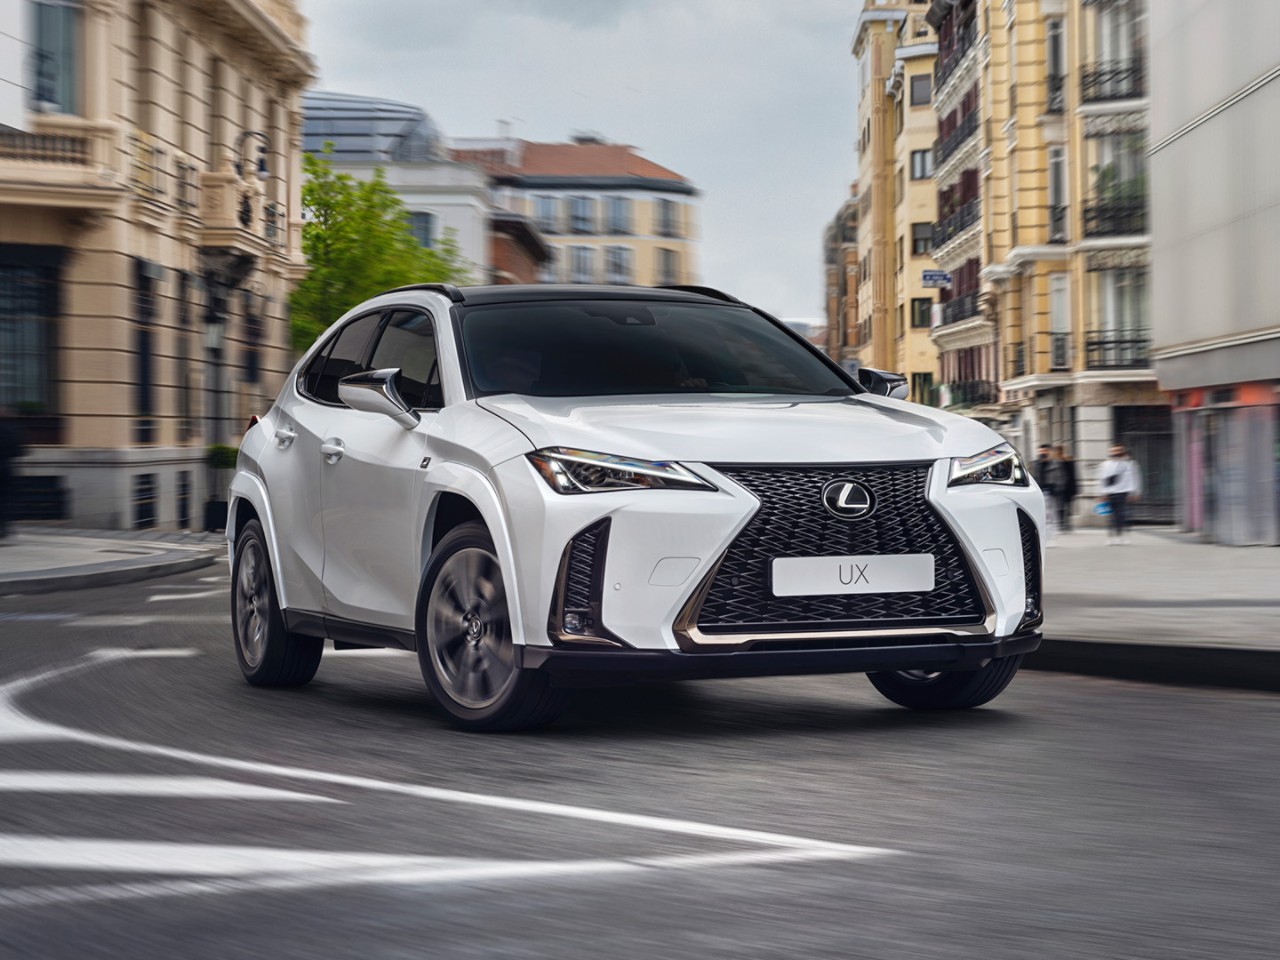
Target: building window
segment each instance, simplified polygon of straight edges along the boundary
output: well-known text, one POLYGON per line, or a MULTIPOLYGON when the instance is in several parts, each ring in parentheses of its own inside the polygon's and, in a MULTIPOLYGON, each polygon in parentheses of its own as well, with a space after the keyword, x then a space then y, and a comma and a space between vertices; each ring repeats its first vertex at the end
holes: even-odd
POLYGON ((657 202, 657 235, 665 237, 679 237, 678 225, 677 206, 675 201, 660 198, 657 202))
POLYGON ((1050 341, 1050 369, 1056 371, 1071 370, 1070 337, 1071 328, 1068 274, 1061 272, 1049 274, 1050 341))
POLYGON ((931 76, 927 74, 918 74, 911 77, 911 90, 910 97, 912 106, 928 105, 931 100, 931 76))
POLYGON ((631 201, 628 197, 610 196, 606 198, 606 212, 608 228, 608 233, 616 235, 625 235, 632 233, 632 216, 631 201))
POLYGON ((192 380, 190 368, 190 342, 192 277, 188 272, 178 273, 177 297, 176 365, 178 386, 177 407, 177 436, 180 441, 190 439, 194 432, 194 416, 192 380))
POLYGON ((916 180, 927 179, 933 176, 934 164, 933 150, 928 149, 923 150, 915 150, 911 152, 911 179, 916 180))
POLYGON ((534 202, 536 223, 539 230, 545 233, 558 233, 557 201, 555 197, 549 196, 536 196, 534 202))
POLYGON ((558 251, 555 247, 549 250, 549 258, 539 267, 538 278, 539 282, 544 283, 555 283, 558 279, 558 251))
POLYGON ((1061 146, 1049 147, 1048 155, 1049 171, 1050 232, 1049 239, 1050 243, 1061 243, 1067 241, 1066 208, 1067 208, 1065 159, 1065 148, 1061 146))
POLYGON ((1095 315, 1098 319, 1099 331, 1110 335, 1140 338, 1147 336, 1147 272, 1145 268, 1130 268, 1099 271, 1095 273, 1097 293, 1097 307, 1095 315))
POLYGON ((31 56, 33 106, 37 111, 76 114, 79 108, 79 81, 78 66, 81 54, 81 5, 79 0, 37 0, 32 5, 34 16, 34 50, 31 56))
POLYGON ((632 251, 629 247, 617 246, 611 246, 605 248, 606 281, 611 284, 628 284, 632 282, 633 275, 632 260, 632 251))
POLYGON ((913 402, 926 405, 935 405, 936 401, 932 373, 912 373, 911 378, 911 390, 909 398, 913 402))
POLYGON ((902 339, 905 335, 906 330, 905 317, 905 304, 899 303, 896 307, 896 334, 898 339, 902 339))
POLYGON ((593 259, 594 249, 587 246, 573 246, 571 250, 571 256, 570 265, 571 269, 570 282, 575 283, 590 283, 594 281, 593 259))
POLYGON ((663 285, 673 285, 680 283, 679 256, 678 251, 670 249, 660 248, 657 250, 658 268, 658 284, 663 285))
POLYGON ((573 233, 584 234, 590 234, 595 232, 593 201, 591 197, 575 196, 570 198, 570 228, 573 233))
POLYGON ((177 475, 177 527, 184 530, 191 528, 191 471, 179 471, 177 475))
POLYGON ((260 360, 258 346, 262 338, 263 327, 259 311, 258 299, 252 291, 244 290, 242 297, 244 338, 246 342, 243 353, 242 378, 244 383, 257 384, 260 379, 260 360))
POLYGON ((933 227, 931 223, 912 223, 912 256, 921 256, 928 255, 932 249, 932 235, 933 227))
POLYGON ((155 474, 138 474, 133 477, 132 505, 133 509, 133 529, 147 529, 152 528, 156 525, 157 487, 155 474))
POLYGON ((903 167, 898 167, 895 176, 895 185, 896 191, 895 206, 900 205, 905 198, 905 172, 903 167))
POLYGON ((156 439, 156 426, 154 418, 154 350, 152 325, 156 312, 156 286, 162 267, 141 258, 134 260, 135 271, 134 342, 135 382, 135 419, 134 441, 140 444, 154 443, 156 439))
POLYGON ((0 407, 8 407, 24 415, 47 415, 52 413, 52 326, 57 313, 58 270, 50 266, 0 265, 0 407))
POLYGON ((416 241, 424 248, 432 248, 435 240, 437 217, 434 213, 419 211, 411 211, 409 215, 409 228, 416 241))
POLYGON ((931 298, 913 298, 911 302, 911 328, 916 329, 928 329, 931 325, 931 310, 933 302, 931 298))
POLYGON ((896 266, 895 273, 902 273, 905 264, 904 249, 904 237, 900 235, 897 239, 896 250, 896 266))

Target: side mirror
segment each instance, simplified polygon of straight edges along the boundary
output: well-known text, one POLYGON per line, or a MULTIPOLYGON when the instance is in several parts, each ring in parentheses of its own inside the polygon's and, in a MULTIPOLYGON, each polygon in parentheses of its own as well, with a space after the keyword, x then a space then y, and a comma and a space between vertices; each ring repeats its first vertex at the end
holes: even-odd
POLYGON ((860 384, 873 394, 884 396, 894 399, 908 399, 910 388, 905 375, 864 367, 860 367, 857 375, 860 384))
POLYGON ((395 382, 400 372, 397 367, 357 373, 341 379, 338 385, 339 399, 351 409, 380 414, 387 416, 406 429, 413 429, 420 421, 420 416, 402 399, 395 382))

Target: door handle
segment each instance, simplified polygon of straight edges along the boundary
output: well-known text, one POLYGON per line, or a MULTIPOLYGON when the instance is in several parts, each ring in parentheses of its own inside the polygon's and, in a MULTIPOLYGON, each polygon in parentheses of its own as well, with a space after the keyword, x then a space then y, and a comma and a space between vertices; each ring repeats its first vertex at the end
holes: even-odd
POLYGON ((287 447, 296 439, 297 435, 295 431, 288 425, 284 425, 277 428, 274 432, 274 437, 279 448, 283 449, 287 447))
POLYGON ((343 457, 345 450, 344 443, 340 440, 335 438, 322 441, 320 448, 320 452, 324 456, 327 463, 335 464, 343 457))

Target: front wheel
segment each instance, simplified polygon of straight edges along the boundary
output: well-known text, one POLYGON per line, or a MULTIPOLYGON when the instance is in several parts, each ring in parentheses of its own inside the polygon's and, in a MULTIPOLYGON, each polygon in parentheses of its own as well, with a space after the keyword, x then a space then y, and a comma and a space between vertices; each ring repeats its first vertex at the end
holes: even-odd
POLYGON ((562 711, 568 695, 552 688, 546 674, 520 668, 510 622, 509 607, 502 574, 490 534, 484 525, 475 521, 455 528, 437 546, 424 576, 417 618, 418 656, 424 680, 442 708, 459 728, 478 731, 509 731, 532 728, 552 722, 562 711))
POLYGON ((868 678, 878 691, 893 703, 913 709, 965 709, 980 706, 992 700, 1004 690, 1016 673, 1023 659, 1022 655, 994 659, 978 670, 945 672, 913 670, 868 673, 868 678))

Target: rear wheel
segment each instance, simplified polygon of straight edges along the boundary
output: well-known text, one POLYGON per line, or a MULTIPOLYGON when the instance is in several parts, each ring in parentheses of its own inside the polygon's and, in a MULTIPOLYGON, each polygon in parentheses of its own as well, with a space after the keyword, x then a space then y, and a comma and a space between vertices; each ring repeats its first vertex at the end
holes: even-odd
POLYGON ((879 692, 894 703, 914 709, 964 709, 979 706, 990 701, 1003 691, 1016 673, 1022 661, 1022 655, 994 659, 978 670, 945 672, 913 670, 869 673, 868 678, 879 692))
POLYGON ((252 685, 283 687, 304 685, 315 676, 323 651, 323 640, 289 633, 277 602, 265 538, 260 523, 255 519, 248 522, 236 537, 232 576, 232 625, 237 659, 245 679, 252 685))
POLYGON ((424 578, 418 609, 418 655, 425 683, 456 725, 473 731, 506 731, 526 729, 551 723, 561 713, 568 695, 552 688, 547 675, 520 667, 510 621, 509 604, 502 575, 490 534, 484 525, 474 521, 455 528, 436 547, 424 578))

